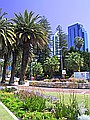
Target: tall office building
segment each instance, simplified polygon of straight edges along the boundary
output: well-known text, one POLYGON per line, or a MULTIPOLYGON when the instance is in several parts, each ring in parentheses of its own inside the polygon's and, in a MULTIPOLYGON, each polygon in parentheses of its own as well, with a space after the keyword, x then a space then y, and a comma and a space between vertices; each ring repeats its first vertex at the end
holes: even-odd
MULTIPOLYGON (((59 35, 58 37, 59 31, 56 31, 51 37, 51 41, 49 49, 50 47, 51 51, 51 56, 56 55, 60 60, 60 50, 62 45, 66 45, 67 48, 67 35, 64 33, 61 34, 63 34, 62 39, 60 42, 59 37, 59 35), (61 41, 62 43, 60 43, 61 41), (59 45, 61 44, 61 46, 59 45), (63 41, 64 41, 65 42, 63 42, 63 41)), ((61 27, 61 32, 62 32, 62 28, 61 27)))
POLYGON ((80 50, 84 51, 88 51, 88 42, 87 33, 85 29, 82 27, 84 26, 78 23, 77 23, 75 24, 74 24, 68 27, 68 49, 69 49, 73 46, 75 49, 75 44, 74 43, 75 37, 79 37, 83 38, 84 42, 84 43, 80 50))
POLYGON ((59 44, 58 32, 59 31, 55 32, 56 33, 52 35, 51 38, 50 46, 51 52, 51 56, 56 55, 59 59, 60 55, 59 44))

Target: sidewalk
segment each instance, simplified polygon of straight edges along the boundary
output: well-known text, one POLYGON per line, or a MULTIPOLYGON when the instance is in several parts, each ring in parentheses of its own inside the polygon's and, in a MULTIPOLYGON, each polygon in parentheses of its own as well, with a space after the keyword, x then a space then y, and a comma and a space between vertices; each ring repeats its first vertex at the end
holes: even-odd
POLYGON ((13 114, 1 101, 0 104, 0 120, 18 120, 18 118, 14 115, 13 114))

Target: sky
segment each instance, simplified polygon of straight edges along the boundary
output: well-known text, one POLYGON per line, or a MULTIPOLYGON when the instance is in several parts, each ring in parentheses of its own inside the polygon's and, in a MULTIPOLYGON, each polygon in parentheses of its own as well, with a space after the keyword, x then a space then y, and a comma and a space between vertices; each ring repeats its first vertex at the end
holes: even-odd
POLYGON ((67 33, 68 31, 68 26, 69 26, 73 24, 78 22, 78 23, 82 24, 86 31, 87 31, 88 36, 89 52, 90 50, 90 12, 89 14, 90 10, 90 0, 1 0, 0 3, 0 9, 1 7, 3 12, 7 12, 8 13, 7 17, 10 18, 14 17, 14 13, 17 13, 17 15, 20 11, 23 14, 26 8, 29 11, 27 12, 33 11, 35 15, 40 14, 38 15, 45 16, 47 18, 49 23, 50 23, 52 30, 53 33, 55 33, 56 27, 59 25, 61 25, 64 32, 67 33))

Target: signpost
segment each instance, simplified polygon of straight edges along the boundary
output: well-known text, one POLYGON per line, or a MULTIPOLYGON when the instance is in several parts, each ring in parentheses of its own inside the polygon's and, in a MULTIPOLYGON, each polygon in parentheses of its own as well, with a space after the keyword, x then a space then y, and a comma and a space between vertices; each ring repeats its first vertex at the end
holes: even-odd
POLYGON ((62 70, 62 78, 65 78, 66 72, 66 70, 62 70))
POLYGON ((66 74, 66 70, 62 70, 62 74, 65 75, 66 74))

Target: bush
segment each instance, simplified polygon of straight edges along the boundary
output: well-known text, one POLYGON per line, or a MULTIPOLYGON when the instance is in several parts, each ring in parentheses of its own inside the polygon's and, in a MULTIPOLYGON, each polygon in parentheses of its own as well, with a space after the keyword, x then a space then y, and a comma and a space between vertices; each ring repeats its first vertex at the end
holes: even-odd
POLYGON ((6 87, 2 89, 2 91, 7 92, 13 92, 17 91, 17 88, 13 87, 6 87))
POLYGON ((42 97, 44 96, 41 96, 37 94, 36 94, 33 92, 28 93, 27 91, 21 91, 17 93, 14 95, 20 99, 20 101, 24 102, 23 103, 23 108, 25 111, 29 111, 28 110, 32 112, 34 111, 38 111, 38 112, 43 110, 45 107, 46 99, 42 97))
POLYGON ((39 112, 35 111, 33 112, 28 112, 24 115, 26 116, 23 116, 22 120, 57 120, 51 112, 39 112))
POLYGON ((56 103, 56 105, 54 109, 55 109, 55 116, 57 119, 65 117, 67 120, 77 120, 77 119, 79 112, 78 108, 78 104, 76 100, 76 96, 73 94, 74 95, 70 96, 70 104, 66 105, 64 101, 64 96, 63 96, 62 101, 60 97, 60 101, 56 103))

